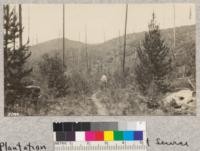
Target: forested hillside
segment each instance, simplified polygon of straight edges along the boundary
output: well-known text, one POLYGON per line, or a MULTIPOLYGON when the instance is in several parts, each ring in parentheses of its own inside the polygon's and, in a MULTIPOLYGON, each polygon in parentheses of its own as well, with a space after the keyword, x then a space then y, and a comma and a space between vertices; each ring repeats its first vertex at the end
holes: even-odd
MULTIPOLYGON (((123 50, 123 36, 106 41, 105 43, 95 44, 87 44, 87 48, 89 56, 91 60, 91 64, 94 65, 100 62, 100 60, 102 65, 107 66, 104 68, 111 67, 107 70, 113 69, 112 64, 117 61, 120 61, 122 56, 123 50)), ((186 59, 191 52, 195 52, 195 26, 193 25, 191 26, 184 26, 176 28, 176 47, 174 51, 176 58, 176 62, 179 66, 183 65, 186 59)), ((41 59, 44 54, 54 55, 58 52, 62 56, 62 39, 56 39, 49 41, 35 45, 30 47, 32 54, 30 59, 32 64, 37 64, 41 59)), ((81 55, 84 55, 86 44, 76 41, 65 39, 65 45, 66 51, 65 49, 66 61, 68 63, 72 63, 76 59, 81 60, 81 55)), ((136 53, 135 49, 144 38, 144 32, 139 33, 127 34, 127 52, 126 54, 127 58, 128 66, 132 64, 129 61, 133 62, 136 56, 135 53, 136 53)), ((166 43, 168 47, 173 48, 173 29, 165 29, 161 31, 162 36, 166 43)))

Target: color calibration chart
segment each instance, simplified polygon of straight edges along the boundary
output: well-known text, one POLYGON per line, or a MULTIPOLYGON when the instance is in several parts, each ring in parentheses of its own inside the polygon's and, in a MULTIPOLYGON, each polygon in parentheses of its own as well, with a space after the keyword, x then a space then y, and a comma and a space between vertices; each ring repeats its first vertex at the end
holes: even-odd
POLYGON ((140 121, 135 122, 61 122, 53 123, 53 129, 54 147, 55 151, 88 151, 86 150, 95 151, 146 151, 146 122, 140 121))

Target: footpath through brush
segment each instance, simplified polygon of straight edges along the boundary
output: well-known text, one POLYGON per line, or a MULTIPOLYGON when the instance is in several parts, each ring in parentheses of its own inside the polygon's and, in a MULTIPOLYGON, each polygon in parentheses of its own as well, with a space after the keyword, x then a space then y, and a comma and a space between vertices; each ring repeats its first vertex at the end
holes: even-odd
POLYGON ((98 97, 96 96, 101 94, 101 90, 97 90, 91 97, 91 99, 95 105, 97 109, 97 115, 108 115, 108 111, 106 107, 101 101, 101 100, 97 98, 98 97))

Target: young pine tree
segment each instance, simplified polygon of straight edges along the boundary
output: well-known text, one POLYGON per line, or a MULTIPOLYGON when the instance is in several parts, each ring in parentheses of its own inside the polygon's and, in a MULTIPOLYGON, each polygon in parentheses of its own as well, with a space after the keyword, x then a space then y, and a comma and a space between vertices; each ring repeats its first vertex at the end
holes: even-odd
POLYGON ((31 53, 28 48, 28 42, 25 44, 20 46, 19 41, 20 34, 22 34, 23 30, 20 30, 20 24, 18 20, 18 17, 16 13, 15 8, 11 10, 9 5, 4 5, 3 9, 4 13, 4 69, 5 75, 4 79, 5 91, 8 90, 20 91, 22 93, 24 92, 19 90, 24 86, 22 81, 24 77, 25 77, 33 70, 31 69, 27 69, 26 64, 27 59, 30 57, 31 53))
POLYGON ((151 21, 148 27, 149 27, 149 32, 145 33, 145 37, 143 42, 137 49, 138 59, 139 57, 139 63, 136 67, 136 80, 138 83, 140 90, 145 94, 147 94, 150 88, 153 92, 153 89, 156 89, 162 92, 166 92, 169 85, 168 80, 168 76, 171 70, 171 59, 169 51, 170 49, 166 46, 164 41, 161 36, 160 32, 159 27, 156 23, 155 18, 155 14, 153 13, 151 21))

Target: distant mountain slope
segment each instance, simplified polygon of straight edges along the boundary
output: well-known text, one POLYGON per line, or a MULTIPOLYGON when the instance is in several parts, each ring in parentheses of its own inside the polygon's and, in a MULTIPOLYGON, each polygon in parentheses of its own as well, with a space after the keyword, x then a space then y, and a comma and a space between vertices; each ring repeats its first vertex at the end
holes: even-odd
MULTIPOLYGON (((120 58, 121 55, 122 57, 123 43, 123 36, 106 41, 105 43, 97 44, 88 44, 87 47, 88 53, 91 58, 93 58, 94 62, 93 63, 99 59, 100 59, 105 63, 112 63, 115 57, 120 58)), ((175 54, 179 59, 177 60, 182 60, 181 58, 185 55, 187 50, 193 48, 192 52, 193 51, 195 50, 195 25, 191 25, 189 26, 185 26, 177 27, 176 30, 176 45, 175 54)), ((41 60, 41 56, 47 53, 51 55, 56 53, 57 52, 62 53, 62 39, 56 39, 41 43, 37 45, 31 46, 30 49, 32 53, 30 60, 32 63, 36 63, 41 60)), ((131 56, 132 57, 134 57, 135 50, 136 48, 144 38, 144 33, 146 32, 138 32, 140 33, 136 33, 128 34, 127 37, 127 53, 126 51, 127 58, 131 56)), ((65 52, 66 54, 66 58, 68 57, 72 57, 73 54, 80 56, 82 54, 80 53, 85 53, 85 49, 86 45, 83 43, 76 41, 65 39, 66 48, 65 52)), ((173 44, 173 30, 174 29, 171 28, 162 30, 161 31, 162 36, 165 40, 168 47, 172 48, 173 44)))

